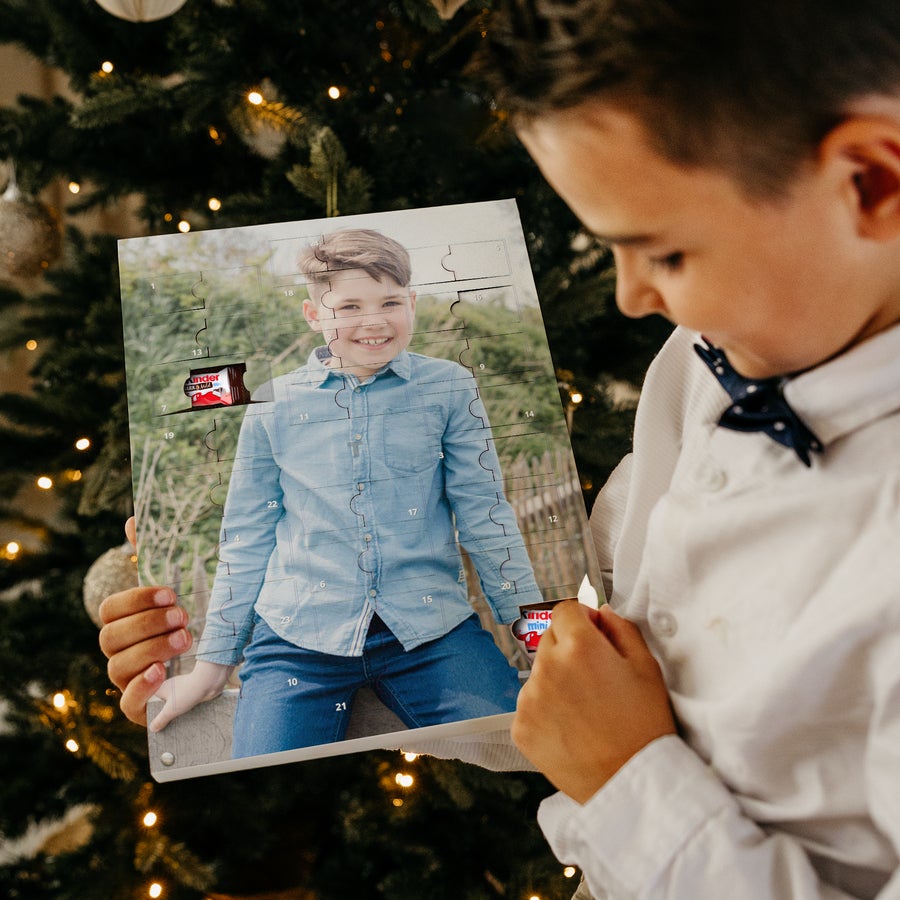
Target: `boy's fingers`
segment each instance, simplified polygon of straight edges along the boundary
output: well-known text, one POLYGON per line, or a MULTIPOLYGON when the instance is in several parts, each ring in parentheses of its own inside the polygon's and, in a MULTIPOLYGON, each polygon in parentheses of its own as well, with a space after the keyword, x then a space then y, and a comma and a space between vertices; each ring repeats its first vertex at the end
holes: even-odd
POLYGON ((109 679, 121 690, 126 690, 134 679, 144 673, 155 663, 164 663, 180 655, 190 648, 193 640, 188 630, 182 628, 128 647, 110 656, 107 668, 109 679))
POLYGON ((136 529, 135 516, 130 516, 125 524, 125 533, 128 540, 132 546, 136 548, 136 529))
POLYGON ((163 636, 187 627, 188 621, 187 613, 181 606, 149 609, 137 612, 104 625, 99 634, 99 642, 101 650, 108 658, 133 646, 137 646, 150 639, 163 636))
POLYGON ((124 715, 131 721, 141 725, 147 725, 146 708, 148 702, 165 680, 166 674, 164 666, 158 662, 153 664, 145 671, 133 679, 125 686, 120 699, 120 707, 124 715))
POLYGON ((597 625, 603 632, 619 653, 626 658, 650 654, 644 638, 637 625, 629 620, 618 615, 605 604, 598 611, 597 625))
POLYGON ((575 600, 566 600, 556 604, 553 609, 550 628, 540 637, 542 642, 552 633, 551 642, 556 642, 584 630, 593 630, 597 628, 592 617, 596 615, 596 612, 575 600))
POLYGON ((105 625, 146 610, 171 607, 176 603, 176 595, 171 589, 162 587, 137 587, 113 594, 105 598, 99 606, 99 616, 105 625))

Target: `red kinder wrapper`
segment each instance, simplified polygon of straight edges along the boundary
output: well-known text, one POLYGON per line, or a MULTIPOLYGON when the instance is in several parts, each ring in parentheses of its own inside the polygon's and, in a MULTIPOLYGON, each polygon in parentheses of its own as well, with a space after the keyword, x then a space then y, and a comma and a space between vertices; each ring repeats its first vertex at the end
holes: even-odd
POLYGON ((542 634, 550 627, 552 615, 552 609, 558 601, 546 601, 520 607, 522 616, 510 625, 514 637, 521 643, 530 657, 536 652, 542 634))
POLYGON ((243 376, 246 370, 246 364, 240 363, 219 367, 213 367, 191 370, 190 377, 185 381, 184 392, 191 400, 191 408, 204 408, 230 406, 245 404, 250 401, 250 395, 243 383, 243 376))

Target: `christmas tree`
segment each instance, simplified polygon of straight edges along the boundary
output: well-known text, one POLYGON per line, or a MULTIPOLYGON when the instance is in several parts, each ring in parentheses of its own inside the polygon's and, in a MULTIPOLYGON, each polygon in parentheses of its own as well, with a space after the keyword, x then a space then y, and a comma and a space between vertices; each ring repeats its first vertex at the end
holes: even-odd
POLYGON ((6 777, 0 787, 0 841, 8 847, 38 825, 62 820, 66 839, 45 841, 37 854, 0 853, 0 893, 11 898, 109 898, 250 896, 279 891, 281 896, 326 898, 569 897, 575 885, 549 853, 533 821, 537 803, 550 789, 538 776, 491 773, 459 763, 375 753, 163 785, 149 781, 144 732, 122 718, 97 645, 96 601, 128 580, 130 557, 122 545, 122 523, 131 506, 115 237, 84 226, 93 211, 134 208, 137 232, 155 233, 514 197, 521 210, 586 496, 590 499, 629 443, 632 396, 661 329, 623 323, 614 308, 609 258, 590 244, 512 137, 504 117, 464 71, 487 22, 481 5, 406 0, 321 4, 288 0, 156 0, 162 19, 135 23, 102 8, 151 9, 155 4, 113 0, 0 0, 0 43, 14 45, 64 76, 71 88, 49 98, 24 95, 0 111, 0 155, 7 160, 0 209, 0 298, 6 379, 28 382, 0 395, 0 747, 6 777), (52 190, 69 192, 62 223, 43 199, 52 190))

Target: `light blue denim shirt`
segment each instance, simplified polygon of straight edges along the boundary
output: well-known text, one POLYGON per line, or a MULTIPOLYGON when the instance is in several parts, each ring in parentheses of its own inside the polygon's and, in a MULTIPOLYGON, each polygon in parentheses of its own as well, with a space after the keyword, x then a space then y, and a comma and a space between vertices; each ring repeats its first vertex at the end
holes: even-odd
POLYGON ((313 352, 306 366, 269 383, 271 402, 249 405, 242 425, 222 523, 219 561, 198 658, 227 665, 237 664, 250 637, 255 611, 285 640, 303 648, 341 656, 360 656, 370 621, 376 612, 406 649, 443 636, 471 614, 458 544, 470 554, 493 614, 501 624, 519 617, 519 605, 542 601, 512 508, 505 499, 501 474, 487 418, 474 377, 457 363, 404 352, 366 381, 323 365, 328 355, 324 347, 313 352))

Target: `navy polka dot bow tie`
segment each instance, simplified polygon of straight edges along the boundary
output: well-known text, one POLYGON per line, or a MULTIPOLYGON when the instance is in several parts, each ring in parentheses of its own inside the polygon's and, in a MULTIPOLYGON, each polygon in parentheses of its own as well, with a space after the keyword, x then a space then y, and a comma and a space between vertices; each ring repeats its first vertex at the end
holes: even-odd
POLYGON ((695 343, 694 348, 733 400, 732 405, 725 410, 718 423, 722 427, 743 432, 763 432, 778 443, 793 450, 807 467, 811 466, 810 452, 822 452, 822 444, 788 404, 781 391, 785 378, 750 379, 742 376, 736 372, 728 361, 723 351, 706 342, 705 347, 695 343))

